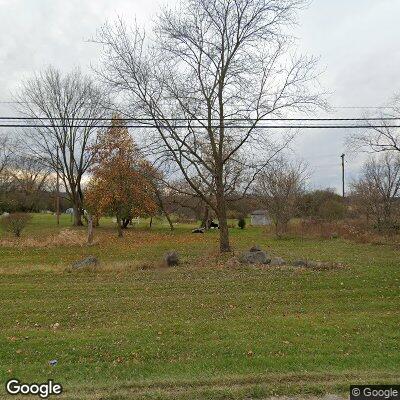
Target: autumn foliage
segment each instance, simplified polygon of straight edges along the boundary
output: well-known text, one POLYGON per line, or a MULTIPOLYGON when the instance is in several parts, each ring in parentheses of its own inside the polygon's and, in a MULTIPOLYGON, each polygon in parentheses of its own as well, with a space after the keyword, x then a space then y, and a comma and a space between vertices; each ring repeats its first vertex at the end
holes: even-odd
POLYGON ((114 117, 110 128, 100 134, 98 142, 91 150, 93 154, 93 167, 91 168, 92 178, 88 186, 85 199, 87 209, 97 217, 104 215, 111 215, 116 217, 118 233, 122 237, 122 231, 135 216, 151 215, 156 212, 157 206, 154 200, 154 193, 149 176, 150 165, 141 157, 135 144, 126 127, 122 127, 118 118, 114 117))

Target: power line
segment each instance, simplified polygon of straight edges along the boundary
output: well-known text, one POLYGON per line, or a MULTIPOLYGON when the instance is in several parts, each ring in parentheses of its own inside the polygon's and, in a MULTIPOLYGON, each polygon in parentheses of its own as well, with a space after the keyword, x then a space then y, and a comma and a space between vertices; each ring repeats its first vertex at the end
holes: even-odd
MULTIPOLYGON (((110 118, 101 117, 97 118, 89 117, 78 117, 70 119, 59 117, 18 117, 14 116, 8 117, 2 116, 0 119, 4 123, 0 124, 0 128, 88 128, 87 124, 82 124, 82 122, 92 122, 93 128, 108 128, 111 126, 118 128, 123 128, 152 129, 156 128, 167 129, 185 129, 189 128, 194 129, 201 129, 206 127, 200 123, 203 121, 219 121, 219 118, 195 118, 191 119, 187 118, 137 118, 133 117, 125 118, 115 118, 112 125, 110 118), (106 124, 96 122, 103 122, 105 121, 109 122, 106 124), (134 124, 128 124, 125 122, 134 122, 134 124), (19 121, 25 121, 25 123, 19 123, 19 121), (180 124, 185 121, 188 124, 180 124)), ((396 121, 400 121, 400 117, 368 118, 369 117, 355 118, 275 118, 248 119, 240 117, 241 118, 228 118, 224 119, 225 125, 217 124, 208 126, 214 129, 226 128, 227 129, 353 129, 386 128, 399 128, 400 124, 394 123, 387 124, 384 122, 396 121), (309 122, 358 122, 355 124, 309 124, 309 122), (281 124, 275 125, 276 122, 307 122, 299 124, 281 124), (269 121, 272 124, 261 124, 269 121), (230 122, 237 122, 231 125, 230 122), (382 123, 376 123, 377 120, 382 123)))
POLYGON ((391 106, 333 106, 329 108, 338 109, 395 109, 399 107, 391 106))
MULTIPOLYGON (((395 109, 398 107, 392 106, 332 106, 329 108, 334 109, 395 109)), ((18 101, 6 100, 2 100, 1 99, 0 104, 35 104, 34 102, 26 101, 18 101)))
MULTIPOLYGON (((385 125, 258 125, 254 126, 248 125, 212 125, 208 127, 214 129, 219 129, 223 128, 228 129, 307 129, 367 129, 390 128, 400 128, 400 125, 389 125, 383 124, 385 125)), ((61 124, 55 125, 49 124, 45 125, 31 124, 0 124, 0 128, 88 128, 88 125, 76 124, 69 124, 71 125, 61 124)), ((156 126, 150 125, 112 125, 113 127, 118 128, 157 129, 155 128, 166 129, 186 129, 190 127, 192 129, 204 129, 205 127, 201 125, 160 125, 156 126)), ((111 128, 110 124, 105 125, 97 125, 91 127, 93 128, 111 128)))
MULTIPOLYGON (((267 121, 271 122, 282 121, 387 121, 400 120, 400 116, 398 117, 376 117, 370 118, 366 117, 356 118, 358 117, 344 118, 268 118, 264 118, 258 119, 258 121, 267 121)), ((114 121, 133 121, 137 122, 146 121, 177 121, 181 122, 184 121, 188 122, 193 121, 208 121, 208 118, 136 118, 131 117, 127 118, 115 118, 114 121)), ((0 120, 25 121, 55 121, 68 120, 68 118, 56 117, 0 117, 0 120)), ((91 118, 87 117, 77 117, 71 119, 75 121, 109 121, 112 120, 108 117, 91 118)), ((224 118, 224 121, 235 121, 254 122, 257 120, 250 118, 248 119, 240 117, 242 118, 224 118)), ((219 118, 211 118, 210 121, 219 121, 219 118)))

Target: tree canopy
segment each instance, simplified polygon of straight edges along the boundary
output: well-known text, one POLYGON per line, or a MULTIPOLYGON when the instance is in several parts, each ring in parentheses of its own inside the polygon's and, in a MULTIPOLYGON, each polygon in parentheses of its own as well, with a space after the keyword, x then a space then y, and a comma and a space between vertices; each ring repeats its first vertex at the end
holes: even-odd
POLYGON ((126 127, 122 127, 117 117, 113 117, 110 128, 99 134, 98 143, 92 147, 93 159, 93 165, 91 169, 92 177, 86 192, 86 202, 88 210, 96 216, 107 215, 112 215, 116 217, 118 233, 122 237, 122 228, 126 227, 133 217, 145 214, 154 214, 157 209, 153 186, 149 178, 151 166, 143 159, 126 127))

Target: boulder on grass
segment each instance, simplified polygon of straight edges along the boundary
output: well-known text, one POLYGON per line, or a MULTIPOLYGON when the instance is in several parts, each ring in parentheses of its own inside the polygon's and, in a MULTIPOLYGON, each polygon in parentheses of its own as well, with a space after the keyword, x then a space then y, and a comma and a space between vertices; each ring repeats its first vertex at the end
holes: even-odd
POLYGON ((172 251, 164 255, 164 261, 166 265, 166 266, 171 267, 179 265, 179 255, 177 252, 173 251, 172 251))
POLYGON ((286 265, 286 263, 284 259, 280 257, 273 257, 271 260, 270 265, 273 266, 281 266, 286 265))
POLYGON ((269 256, 265 251, 261 250, 259 246, 253 246, 249 251, 245 252, 240 255, 239 260, 241 263, 248 264, 261 264, 265 265, 270 263, 271 262, 271 258, 269 256))
POLYGON ((76 262, 72 264, 72 269, 77 270, 75 269, 80 269, 90 267, 95 267, 99 265, 99 261, 96 257, 92 256, 88 256, 82 260, 76 262))

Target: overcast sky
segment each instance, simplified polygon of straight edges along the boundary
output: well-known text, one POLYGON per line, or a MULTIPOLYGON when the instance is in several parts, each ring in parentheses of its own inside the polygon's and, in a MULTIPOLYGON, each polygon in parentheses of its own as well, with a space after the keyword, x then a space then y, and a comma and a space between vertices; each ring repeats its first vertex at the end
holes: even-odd
MULTIPOLYGON (((329 97, 330 105, 340 107, 383 105, 396 92, 400 92, 400 81, 398 77, 400 69, 400 29, 399 24, 400 0, 314 0, 308 9, 299 15, 299 25, 295 33, 298 38, 301 51, 320 57, 320 64, 324 71, 320 81, 324 88, 333 94, 329 97)), ((135 19, 142 24, 149 24, 163 0, 0 0, 0 115, 11 115, 10 105, 2 102, 12 99, 12 92, 17 89, 20 80, 50 64, 65 70, 78 66, 89 71, 91 63, 95 63, 99 53, 97 45, 87 41, 96 34, 96 29, 107 19, 114 19, 118 14, 128 19, 135 19)), ((344 138, 347 132, 336 130, 308 130, 300 133, 295 146, 297 156, 307 160, 313 171, 311 184, 315 187, 340 187, 340 155, 344 150, 344 138)), ((359 169, 362 156, 349 154, 347 163, 348 179, 355 177, 359 169)), ((332 113, 333 117, 360 116, 363 110, 339 108, 332 113)))

